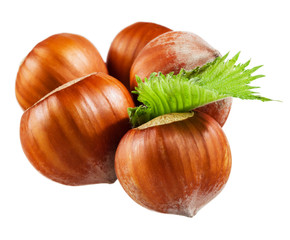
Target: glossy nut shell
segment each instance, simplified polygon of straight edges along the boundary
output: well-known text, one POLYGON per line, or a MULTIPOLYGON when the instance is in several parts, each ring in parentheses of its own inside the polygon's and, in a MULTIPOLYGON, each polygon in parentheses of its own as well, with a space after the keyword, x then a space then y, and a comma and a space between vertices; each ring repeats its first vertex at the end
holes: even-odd
POLYGON ((125 28, 120 32, 117 35, 114 39, 110 47, 107 58, 107 65, 109 72, 109 74, 120 80, 129 90, 130 88, 130 69, 133 62, 139 53, 147 43, 156 37, 166 32, 171 31, 169 28, 153 23, 149 22, 137 22, 125 28))
POLYGON ((47 177, 57 182, 68 185, 80 185, 98 183, 113 183, 116 179, 114 168, 114 157, 117 146, 122 136, 130 129, 127 108, 134 106, 133 101, 128 91, 119 81, 108 75, 103 73, 96 73, 66 84, 55 90, 25 111, 21 119, 20 132, 21 143, 24 151, 28 159, 37 170, 47 177))
POLYGON ((193 117, 171 123, 155 126, 148 127, 144 129, 136 128, 129 131, 122 139, 119 145, 116 153, 115 162, 116 174, 122 186, 131 198, 139 204, 149 209, 164 213, 178 214, 191 217, 195 215, 199 209, 210 201, 221 192, 227 181, 231 170, 231 151, 226 137, 218 123, 208 115, 200 112, 196 112, 193 117))
POLYGON ((75 34, 61 33, 49 37, 36 45, 26 57, 20 66, 17 75, 15 89, 16 97, 21 107, 25 110, 47 94, 59 86, 74 79, 79 78, 94 72, 108 72, 105 64, 101 56, 95 46, 90 41, 83 37, 75 34))

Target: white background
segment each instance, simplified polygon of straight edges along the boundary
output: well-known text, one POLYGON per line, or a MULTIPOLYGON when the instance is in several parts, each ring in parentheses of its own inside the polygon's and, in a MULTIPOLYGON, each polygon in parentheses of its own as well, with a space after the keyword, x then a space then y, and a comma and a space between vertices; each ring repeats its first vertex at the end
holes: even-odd
POLYGON ((0 239, 6 240, 15 239, 55 239, 170 239, 224 239, 290 239, 290 196, 290 153, 289 127, 290 95, 289 28, 290 18, 286 0, 266 1, 248 0, 238 1, 182 1, 123 1, 60 1, 11 1, 0 2, 0 31, 1 115, 0 134, 1 138, 0 179, 0 239), (112 40, 120 30, 137 21, 150 21, 166 26, 172 29, 190 31, 198 34, 223 54, 229 51, 233 54, 241 50, 241 61, 252 59, 251 66, 264 65, 259 71, 265 78, 256 81, 255 85, 261 86, 260 93, 267 97, 282 100, 282 103, 235 100, 228 120, 224 128, 232 149, 233 163, 230 179, 222 193, 207 205, 194 218, 157 213, 141 207, 128 197, 118 182, 110 185, 104 184, 76 187, 65 186, 49 180, 37 172, 29 163, 22 151, 19 138, 19 124, 22 113, 14 94, 15 79, 20 62, 38 42, 55 33, 68 32, 83 35, 94 43, 105 60, 112 40))

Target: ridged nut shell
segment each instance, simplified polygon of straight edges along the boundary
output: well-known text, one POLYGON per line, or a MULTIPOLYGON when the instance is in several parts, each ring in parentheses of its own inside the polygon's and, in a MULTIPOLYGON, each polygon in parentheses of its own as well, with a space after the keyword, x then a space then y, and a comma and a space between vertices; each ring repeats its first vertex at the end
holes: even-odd
POLYGON ((90 41, 83 37, 75 34, 63 33, 59 34, 56 34, 49 37, 36 45, 26 57, 20 66, 17 75, 15 89, 16 97, 21 107, 25 110, 47 94, 59 86, 74 79, 82 77, 95 72, 101 72, 108 73, 106 65, 103 60, 97 49, 90 41))
POLYGON ((108 54, 107 59, 107 64, 108 70, 110 75, 113 76, 119 80, 130 90, 130 69, 133 62, 139 53, 147 43, 156 37, 166 32, 171 31, 169 28, 153 23, 149 22, 137 22, 125 28, 120 32, 116 36, 111 44, 108 54))
POLYGON ((20 137, 22 146, 25 154, 34 167, 45 176, 57 182, 68 185, 80 185, 98 183, 113 183, 116 179, 114 168, 114 157, 116 149, 121 138, 130 128, 127 110, 128 106, 133 108, 134 104, 129 92, 119 81, 108 75, 103 73, 95 73, 68 83, 55 90, 25 111, 21 119, 20 130, 20 137))
POLYGON ((226 136, 217 122, 208 115, 200 112, 195 112, 194 116, 183 120, 179 120, 166 124, 153 126, 141 129, 137 128, 130 130, 122 139, 119 145, 116 153, 115 162, 116 173, 119 181, 124 189, 133 200, 145 207, 160 212, 182 215, 191 217, 195 215, 199 209, 210 201, 221 192, 227 181, 231 170, 231 151, 226 136))

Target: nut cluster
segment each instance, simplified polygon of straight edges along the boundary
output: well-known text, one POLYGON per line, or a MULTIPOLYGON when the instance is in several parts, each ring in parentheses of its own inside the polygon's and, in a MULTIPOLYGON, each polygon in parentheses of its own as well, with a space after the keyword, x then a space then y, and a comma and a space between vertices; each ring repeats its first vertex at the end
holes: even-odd
POLYGON ((193 33, 176 31, 154 23, 138 22, 127 27, 117 34, 108 52, 106 63, 92 43, 84 37, 74 34, 63 33, 51 36, 36 45, 21 64, 17 75, 15 88, 17 100, 24 111, 20 125, 20 137, 23 150, 31 164, 42 174, 52 180, 65 185, 78 185, 102 183, 114 183, 117 178, 124 189, 134 201, 147 208, 164 213, 192 216, 203 206, 215 197, 223 188, 228 179, 231 168, 231 150, 222 128, 231 109, 232 99, 228 98, 208 104, 190 113, 175 113, 158 117, 137 128, 131 128, 127 109, 141 103, 129 93, 137 86, 136 75, 143 79, 149 77, 152 72, 159 72, 166 74, 172 72, 177 73, 182 69, 191 70, 214 60, 221 54, 201 38, 193 33))

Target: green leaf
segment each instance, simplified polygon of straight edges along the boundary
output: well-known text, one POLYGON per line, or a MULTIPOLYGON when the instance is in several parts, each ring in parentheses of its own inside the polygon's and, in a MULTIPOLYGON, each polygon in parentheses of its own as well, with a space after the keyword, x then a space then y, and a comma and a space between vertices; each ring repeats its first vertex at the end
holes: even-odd
POLYGON ((166 75, 159 73, 152 73, 149 78, 145 78, 143 82, 137 75, 136 78, 138 85, 133 93, 138 94, 138 99, 143 105, 133 108, 129 108, 128 111, 131 122, 134 127, 138 126, 158 116, 169 113, 180 112, 188 112, 196 108, 207 104, 216 101, 229 97, 234 97, 242 99, 248 99, 266 101, 271 101, 271 99, 260 96, 251 90, 259 87, 249 86, 252 81, 265 76, 264 75, 251 75, 262 66, 258 66, 251 69, 245 69, 250 63, 250 60, 243 64, 236 64, 240 53, 236 54, 232 59, 226 60, 228 53, 225 56, 216 58, 213 62, 208 63, 201 67, 198 67, 190 71, 186 71, 183 69, 177 74, 170 73, 166 75))

